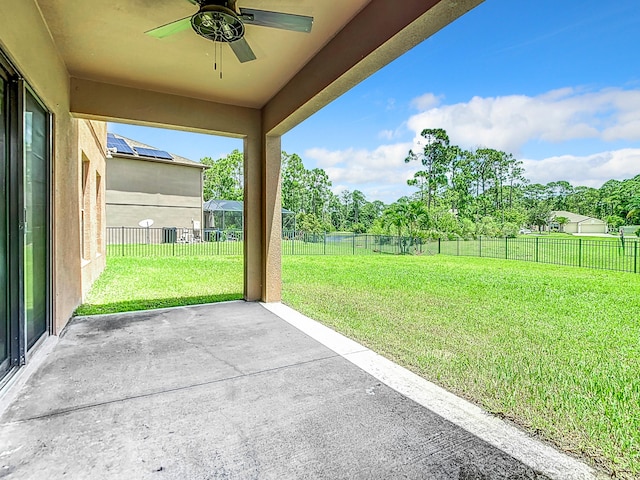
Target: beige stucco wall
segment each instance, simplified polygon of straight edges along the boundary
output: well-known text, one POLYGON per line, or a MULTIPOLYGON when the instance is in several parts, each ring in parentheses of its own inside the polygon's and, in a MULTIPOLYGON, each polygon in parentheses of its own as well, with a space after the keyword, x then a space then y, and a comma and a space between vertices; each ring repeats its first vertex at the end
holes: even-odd
POLYGON ((53 207, 52 248, 52 298, 53 332, 58 333, 64 326, 81 300, 82 285, 79 226, 78 217, 78 149, 76 129, 69 111, 70 100, 69 95, 70 82, 68 74, 48 31, 33 0, 1 0, 0 5, 0 47, 10 59, 49 111, 53 113, 52 203, 53 207))
POLYGON ((138 227, 140 221, 151 218, 154 222, 153 227, 174 227, 191 228, 194 221, 199 221, 202 226, 202 169, 198 166, 190 166, 167 162, 159 162, 143 159, 114 157, 107 160, 106 205, 107 225, 111 227, 138 227))
POLYGON ((105 160, 107 128, 106 123, 86 120, 73 120, 77 125, 79 148, 79 183, 79 218, 81 222, 80 230, 81 240, 82 296, 84 300, 93 283, 104 269, 106 264, 105 245, 106 222, 105 203, 105 160), (87 163, 83 169, 83 162, 87 163))

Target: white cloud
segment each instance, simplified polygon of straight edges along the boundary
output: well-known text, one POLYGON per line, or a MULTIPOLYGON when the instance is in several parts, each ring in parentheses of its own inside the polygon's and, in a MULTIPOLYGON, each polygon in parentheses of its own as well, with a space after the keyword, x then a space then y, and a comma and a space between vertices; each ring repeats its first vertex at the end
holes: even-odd
MULTIPOLYGON (((518 155, 522 146, 531 141, 541 141, 555 143, 579 139, 621 140, 634 141, 640 140, 640 90, 607 89, 594 92, 587 92, 578 89, 564 88, 533 97, 522 95, 483 98, 474 96, 469 102, 428 108, 409 118, 408 125, 418 138, 421 131, 426 128, 444 128, 453 142, 466 148, 482 146, 504 150, 518 155)), ((428 94, 420 98, 430 98, 428 94)))
POLYGON ((398 139, 406 135, 407 131, 406 125, 404 124, 394 130, 383 130, 378 133, 378 138, 389 141, 391 140, 398 139))
POLYGON ((426 128, 445 128, 454 144, 467 148, 482 146, 504 150, 521 157, 520 150, 524 145, 558 143, 559 154, 548 158, 523 160, 527 178, 536 183, 566 180, 575 185, 599 187, 607 180, 629 178, 640 174, 640 148, 635 148, 640 138, 640 90, 606 89, 593 92, 571 88, 565 88, 548 92, 538 96, 514 95, 491 98, 474 97, 469 102, 450 105, 440 105, 441 99, 430 92, 413 100, 412 104, 421 111, 395 130, 384 130, 378 134, 385 144, 372 149, 348 149, 332 151, 320 148, 306 150, 304 158, 314 160, 318 167, 325 169, 334 186, 334 192, 357 189, 366 194, 369 200, 379 199, 389 203, 404 195, 415 193, 415 189, 405 184, 421 166, 416 161, 406 165, 404 161, 409 149, 418 149, 419 133, 426 128), (572 155, 561 142, 587 140, 602 145, 602 152, 583 156, 572 155), (403 128, 407 128, 415 134, 413 142, 390 143, 406 134, 403 128), (616 141, 616 150, 607 150, 606 142, 616 141), (617 148, 625 144, 630 148, 617 148))
POLYGON ((332 166, 337 164, 343 161, 344 154, 340 151, 329 151, 325 149, 321 148, 314 148, 308 149, 305 153, 305 158, 310 158, 316 160, 317 164, 317 167, 325 169, 332 166))
POLYGON ((621 179, 630 178, 640 174, 640 149, 623 149, 619 150, 603 152, 585 156, 564 155, 551 157, 540 160, 523 160, 527 178, 533 183, 540 183, 544 184, 554 181, 565 180, 575 186, 581 185, 599 188, 605 182, 610 179, 621 179))
POLYGON ((407 143, 397 143, 388 145, 381 145, 374 150, 358 149, 351 149, 332 151, 317 148, 308 150, 304 153, 304 158, 315 161, 318 166, 324 168, 333 185, 334 194, 346 189, 352 190, 357 189, 362 191, 371 200, 379 199, 390 202, 394 201, 400 196, 407 194, 406 182, 418 170, 420 165, 416 163, 406 164, 404 160, 412 144, 407 143), (385 195, 378 195, 384 191, 385 195))
POLYGON ((382 139, 388 140, 392 140, 394 138, 395 134, 396 133, 392 130, 384 130, 380 132, 379 131, 378 137, 382 139))
POLYGON ((432 93, 427 93, 423 95, 414 99, 410 102, 412 106, 418 110, 423 111, 428 110, 435 107, 439 105, 442 99, 442 96, 437 96, 432 93))

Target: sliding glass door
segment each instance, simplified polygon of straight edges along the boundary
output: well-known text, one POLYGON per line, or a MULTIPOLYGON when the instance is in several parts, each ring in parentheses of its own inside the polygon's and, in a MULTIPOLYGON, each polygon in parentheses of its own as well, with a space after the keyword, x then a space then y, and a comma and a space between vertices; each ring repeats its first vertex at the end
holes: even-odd
POLYGON ((33 346, 38 339, 47 331, 48 297, 48 267, 48 156, 49 145, 48 132, 48 113, 28 90, 25 97, 24 130, 24 253, 24 294, 27 349, 33 346))
POLYGON ((50 114, 24 83, 9 61, 0 53, 0 389, 9 374, 28 360, 29 352, 48 331, 50 323, 49 267, 50 179, 50 114))

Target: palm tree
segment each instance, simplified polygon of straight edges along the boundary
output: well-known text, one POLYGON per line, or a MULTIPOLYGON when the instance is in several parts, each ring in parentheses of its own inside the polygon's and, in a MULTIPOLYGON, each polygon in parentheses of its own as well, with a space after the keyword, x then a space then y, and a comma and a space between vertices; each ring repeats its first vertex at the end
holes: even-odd
POLYGON ((640 222, 640 196, 634 196, 630 201, 627 206, 628 212, 626 218, 629 224, 640 222))
POLYGON ((559 216, 557 217, 555 217, 554 220, 559 226, 559 230, 560 232, 564 232, 564 224, 565 226, 568 222, 569 224, 569 219, 567 217, 559 216))

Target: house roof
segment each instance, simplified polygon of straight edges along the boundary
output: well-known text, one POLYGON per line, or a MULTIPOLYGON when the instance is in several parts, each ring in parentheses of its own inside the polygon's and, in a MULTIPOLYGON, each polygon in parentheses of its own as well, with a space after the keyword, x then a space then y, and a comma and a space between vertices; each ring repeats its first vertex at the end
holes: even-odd
MULTIPOLYGON (((240 201, 227 200, 217 199, 212 199, 203 203, 203 211, 206 212, 222 211, 229 212, 244 212, 244 202, 240 201)), ((282 208, 282 214, 292 214, 293 212, 287 209, 282 208)))
POLYGON ((137 141, 117 134, 109 133, 107 145, 110 148, 116 148, 117 152, 111 152, 112 156, 127 158, 134 158, 138 160, 143 160, 164 163, 169 163, 205 169, 209 167, 200 163, 137 141))
POLYGON ((597 218, 578 214, 566 211, 551 211, 551 218, 560 217, 566 217, 570 223, 581 223, 588 220, 594 220, 600 223, 607 223, 597 218))

